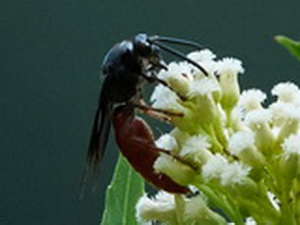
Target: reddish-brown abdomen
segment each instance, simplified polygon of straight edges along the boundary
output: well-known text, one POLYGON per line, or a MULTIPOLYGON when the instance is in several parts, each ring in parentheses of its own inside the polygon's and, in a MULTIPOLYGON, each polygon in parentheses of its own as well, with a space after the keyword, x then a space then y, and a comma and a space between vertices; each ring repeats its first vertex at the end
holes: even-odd
POLYGON ((163 174, 156 173, 153 167, 154 163, 161 153, 155 145, 155 143, 152 132, 150 128, 145 121, 137 117, 133 117, 125 112, 120 112, 115 115, 113 119, 115 134, 116 141, 121 151, 124 156, 135 170, 140 173, 143 178, 147 181, 155 186, 168 192, 175 193, 188 193, 189 189, 176 183, 171 179, 167 176, 163 174))

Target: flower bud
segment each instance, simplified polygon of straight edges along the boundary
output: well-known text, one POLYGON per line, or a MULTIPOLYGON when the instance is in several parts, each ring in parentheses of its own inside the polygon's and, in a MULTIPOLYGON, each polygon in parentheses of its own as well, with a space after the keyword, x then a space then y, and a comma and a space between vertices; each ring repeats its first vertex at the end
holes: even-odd
POLYGON ((190 89, 189 95, 191 99, 190 99, 193 104, 187 105, 185 106, 188 107, 192 110, 195 115, 194 116, 200 124, 211 124, 218 115, 218 110, 217 105, 212 96, 212 93, 220 90, 220 88, 218 84, 215 80, 206 77, 204 78, 200 79, 193 82, 190 89))
POLYGON ((161 136, 155 141, 156 146, 159 148, 160 148, 171 151, 176 151, 178 148, 177 142, 175 138, 171 135, 169 134, 165 134, 161 136))
MULTIPOLYGON (((282 105, 281 116, 281 125, 279 128, 279 132, 277 138, 277 143, 280 144, 282 143, 284 139, 292 134, 296 134, 298 132, 300 119, 299 108, 292 104, 287 103, 279 104, 281 103, 275 105, 282 105)), ((274 107, 277 109, 280 107, 274 107)))
POLYGON ((298 135, 292 135, 287 138, 284 141, 281 146, 282 146, 284 152, 283 155, 280 160, 279 165, 280 170, 282 173, 283 177, 284 177, 290 180, 290 181, 297 176, 297 173, 299 169, 300 155, 300 136, 298 135))
POLYGON ((150 101, 152 102, 152 106, 155 108, 157 108, 171 111, 178 112, 182 112, 184 111, 184 107, 179 103, 179 97, 173 92, 168 88, 160 84, 156 86, 151 96, 150 101))
POLYGON ((182 96, 186 96, 189 90, 189 88, 190 84, 193 79, 193 77, 191 74, 191 67, 187 62, 183 62, 177 63, 173 62, 168 65, 168 71, 162 70, 158 75, 159 78, 164 80, 171 86, 174 91, 182 95, 182 96))
POLYGON ((222 173, 224 169, 229 163, 225 157, 218 153, 217 153, 206 162, 202 168, 202 170, 201 175, 206 182, 208 182, 211 180, 219 180, 222 173))
POLYGON ((211 145, 208 141, 207 137, 203 135, 193 135, 195 136, 190 136, 183 144, 180 152, 179 155, 183 158, 188 161, 196 167, 200 167, 202 165, 211 157, 212 157, 212 153, 208 150, 211 146, 211 145))
POLYGON ((258 89, 250 89, 242 92, 242 93, 239 100, 238 105, 247 112, 249 112, 253 110, 262 109, 262 105, 261 104, 265 101, 267 96, 266 95, 265 93, 258 89))
POLYGON ((187 186, 193 183, 194 180, 197 179, 197 173, 189 166, 179 161, 173 157, 164 153, 161 153, 161 154, 155 162, 153 167, 157 172, 166 174, 169 177, 175 182, 183 186, 187 186))
MULTIPOLYGON (((255 144, 254 136, 253 132, 249 131, 239 131, 231 136, 231 137, 228 144, 228 149, 232 154, 237 156, 244 162, 252 167, 252 172, 257 173, 255 172, 261 173, 266 162, 265 161, 265 157, 256 149, 255 144)), ((257 175, 261 176, 259 174, 255 174, 255 176, 257 175)))
POLYGON ((238 73, 243 73, 244 71, 239 60, 231 58, 224 58, 222 61, 218 62, 218 74, 220 75, 220 79, 219 80, 222 92, 222 95, 221 104, 226 111, 231 111, 233 107, 237 104, 239 98, 240 90, 238 82, 238 73))
POLYGON ((227 225, 227 223, 225 219, 213 211, 208 207, 206 203, 200 195, 197 196, 186 200, 186 202, 183 217, 184 224, 194 224, 213 225, 227 225))
POLYGON ((257 109, 259 110, 254 110, 248 113, 247 114, 245 120, 246 124, 248 124, 250 128, 251 128, 255 135, 255 142, 258 150, 262 152, 263 154, 268 155, 273 154, 276 150, 274 147, 275 143, 275 139, 269 124, 271 120, 272 116, 270 112, 268 110, 262 109, 257 109))
POLYGON ((291 103, 295 101, 295 100, 299 95, 300 91, 298 86, 291 82, 283 82, 274 86, 271 92, 273 94, 271 95, 277 96, 279 102, 284 102, 288 103, 289 102, 291 103))
POLYGON ((155 221, 168 222, 172 223, 177 221, 176 217, 175 206, 174 197, 173 195, 163 191, 159 191, 155 196, 155 197, 150 198, 145 194, 140 198, 136 206, 136 215, 137 221, 141 222, 146 221, 155 221))

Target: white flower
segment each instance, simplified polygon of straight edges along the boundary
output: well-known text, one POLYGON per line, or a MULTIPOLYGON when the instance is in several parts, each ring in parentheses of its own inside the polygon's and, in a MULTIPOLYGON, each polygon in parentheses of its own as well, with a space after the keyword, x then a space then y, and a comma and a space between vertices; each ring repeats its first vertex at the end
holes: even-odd
POLYGON ((178 103, 178 96, 168 88, 162 85, 157 85, 154 90, 154 91, 151 96, 150 101, 153 102, 152 105, 155 108, 170 110, 180 111, 180 112, 184 110, 182 106, 178 103))
POLYGON ((245 114, 246 114, 242 107, 237 106, 235 107, 234 107, 231 113, 232 114, 232 118, 234 118, 236 120, 243 120, 245 118, 245 114))
POLYGON ((287 157, 287 159, 290 155, 295 154, 300 155, 300 135, 291 135, 285 139, 282 145, 282 149, 283 147, 285 157, 287 157))
POLYGON ((191 154, 191 155, 196 153, 202 150, 206 150, 210 148, 211 146, 211 145, 208 141, 206 136, 200 135, 194 135, 196 136, 192 136, 186 140, 181 150, 180 154, 181 156, 185 156, 191 154))
POLYGON ((192 74, 193 69, 192 69, 191 65, 187 62, 178 62, 180 63, 171 62, 168 66, 168 70, 161 70, 161 72, 157 75, 160 79, 165 80, 167 84, 171 87, 172 90, 181 95, 184 96, 189 92, 189 87, 191 82, 194 78, 192 74))
POLYGON ((231 58, 225 58, 220 61, 217 62, 217 72, 219 75, 219 82, 221 89, 222 96, 221 100, 221 104, 225 111, 230 112, 235 106, 238 101, 240 93, 240 89, 238 81, 238 73, 242 73, 244 70, 241 65, 241 61, 231 58))
POLYGON ((267 123, 271 122, 272 118, 272 115, 270 111, 266 109, 256 109, 258 110, 253 110, 246 114, 245 121, 246 124, 251 125, 255 125, 253 126, 260 125, 266 123, 267 123))
POLYGON ((203 96, 211 94, 213 92, 220 91, 220 87, 216 81, 206 77, 201 79, 193 81, 191 84, 190 89, 190 96, 203 96))
POLYGON ((255 145, 254 134, 250 131, 240 131, 238 132, 233 134, 230 139, 228 145, 228 150, 234 155, 239 155, 239 153, 246 149, 251 147, 255 145))
POLYGON ((227 159, 223 156, 220 154, 216 154, 207 161, 202 168, 202 177, 207 181, 208 181, 215 178, 219 178, 225 167, 227 167, 228 163, 227 159))
POLYGON ((225 186, 232 184, 240 184, 244 182, 249 173, 251 169, 251 168, 239 162, 235 161, 235 162, 228 164, 224 167, 222 172, 221 175, 221 184, 225 186))
POLYGON ((232 58, 223 58, 222 60, 218 61, 217 66, 218 69, 217 70, 220 75, 224 74, 233 73, 235 74, 240 73, 244 73, 244 68, 242 66, 242 62, 240 60, 232 58))
POLYGON ((246 114, 245 121, 245 125, 249 126, 254 133, 255 135, 255 140, 256 148, 265 155, 269 155, 274 153, 277 149, 273 146, 276 144, 276 141, 271 128, 272 122, 272 114, 269 109, 255 109, 257 110, 253 110, 246 114))
MULTIPOLYGON (((157 204, 164 204, 168 207, 170 208, 174 207, 175 202, 174 201, 174 195, 164 191, 159 191, 155 196, 154 200, 157 204)), ((162 205, 158 205, 160 206, 162 205)))
POLYGON ((175 138, 169 134, 165 134, 161 136, 160 135, 159 139, 156 140, 155 143, 157 146, 157 147, 167 150, 173 150, 177 148, 178 146, 177 147, 177 142, 175 138))
POLYGON ((300 107, 300 92, 298 92, 295 96, 294 94, 293 101, 294 102, 292 102, 295 106, 300 107))
POLYGON ((280 128, 278 133, 277 136, 277 141, 278 143, 282 143, 284 139, 288 137, 292 134, 296 134, 297 133, 299 129, 300 115, 300 108, 297 106, 291 103, 281 102, 276 102, 270 106, 271 111, 273 114, 273 119, 274 117, 273 124, 276 126, 280 128))
MULTIPOLYGON (((171 117, 171 122, 175 127, 170 134, 163 135, 156 141, 156 145, 160 148, 173 151, 169 153, 160 153, 153 165, 154 170, 157 174, 164 174, 179 185, 186 187, 192 185, 198 188, 199 192, 207 197, 207 203, 194 194, 192 198, 179 195, 175 195, 175 203, 172 197, 172 205, 168 205, 169 210, 162 219, 154 216, 140 216, 142 221, 156 220, 166 224, 230 224, 223 218, 219 220, 218 212, 210 209, 211 205, 222 210, 225 216, 236 223, 248 225, 255 225, 259 222, 257 217, 264 206, 266 216, 261 222, 270 224, 285 220, 295 215, 292 205, 285 205, 292 215, 282 214, 282 205, 273 193, 267 190, 279 190, 282 196, 295 196, 295 203, 299 202, 294 183, 300 180, 300 88, 295 84, 290 82, 280 83, 272 89, 272 98, 267 102, 267 95, 262 91, 254 88, 241 92, 239 81, 239 74, 243 73, 244 69, 240 60, 231 58, 216 60, 216 55, 207 49, 190 53, 187 57, 200 65, 209 73, 206 77, 199 69, 187 62, 169 63, 169 71, 161 71, 158 76, 166 81, 171 88, 167 88, 160 85, 156 88, 151 98, 154 107, 177 112, 182 112, 184 116, 179 119, 171 117), (277 99, 271 104, 267 103, 273 99, 277 99), (186 97, 180 99, 178 95, 186 97)), ((138 211, 143 215, 151 215, 142 212, 154 212, 155 207, 165 207, 148 199, 141 202, 138 211)))
POLYGON ((136 217, 139 222, 149 221, 154 220, 167 221, 171 221, 175 219, 175 204, 174 197, 173 195, 163 191, 159 191, 154 197, 149 197, 145 194, 141 197, 136 205, 136 217))
POLYGON ((189 63, 185 62, 178 62, 180 63, 171 62, 168 66, 168 70, 161 70, 157 76, 162 79, 167 80, 171 78, 175 78, 181 80, 193 80, 193 78, 191 74, 191 67, 189 63))
POLYGON ((211 61, 215 59, 216 57, 216 56, 213 52, 208 49, 206 49, 199 51, 195 51, 188 54, 187 57, 199 63, 206 61, 211 61))
POLYGON ((274 120, 278 122, 282 122, 283 121, 281 120, 290 119, 300 120, 300 112, 299 114, 300 108, 295 105, 291 103, 281 102, 277 102, 272 104, 271 104, 269 108, 271 111, 271 112, 273 115, 274 120))
MULTIPOLYGON (((214 74, 214 73, 216 70, 216 61, 213 60, 216 58, 216 55, 209 50, 207 49, 203 49, 205 50, 191 52, 191 53, 187 55, 187 57, 200 64, 208 73, 209 74, 214 74)), ((195 79, 199 78, 203 78, 203 72, 199 73, 199 68, 195 67, 196 66, 191 65, 193 69, 192 72, 194 76, 195 79)))
POLYGON ((283 83, 280 83, 274 86, 271 92, 274 96, 277 96, 279 101, 288 102, 292 102, 297 95, 299 95, 299 87, 293 83, 291 82, 287 82, 283 83))
POLYGON ((258 89, 252 89, 244 91, 243 91, 239 99, 238 105, 247 111, 247 112, 252 110, 261 108, 261 104, 265 101, 267 96, 266 95, 265 93, 258 89))

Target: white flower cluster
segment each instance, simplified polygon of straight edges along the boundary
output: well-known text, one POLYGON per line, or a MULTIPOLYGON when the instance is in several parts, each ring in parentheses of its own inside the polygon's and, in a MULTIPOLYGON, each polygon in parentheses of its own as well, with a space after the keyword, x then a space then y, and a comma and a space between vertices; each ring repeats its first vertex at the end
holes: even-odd
POLYGON ((202 221, 202 224, 218 224, 227 225, 226 220, 221 216, 211 210, 207 205, 205 197, 200 195, 190 198, 178 195, 174 195, 163 191, 159 191, 155 197, 149 197, 145 195, 141 197, 136 206, 136 215, 140 224, 146 225, 151 220, 157 221, 164 222, 168 224, 200 224, 197 222, 202 221))
POLYGON ((153 107, 183 113, 183 117, 171 117, 170 121, 175 126, 171 132, 160 137, 156 143, 158 147, 169 151, 170 155, 163 155, 159 157, 154 165, 155 170, 168 176, 177 183, 186 186, 191 185, 196 187, 202 197, 195 197, 188 200, 184 197, 171 194, 163 194, 168 196, 169 205, 164 210, 161 204, 161 193, 153 199, 143 196, 137 206, 137 216, 140 221, 159 221, 163 224, 227 224, 215 211, 208 209, 211 206, 222 211, 221 215, 225 215, 233 224, 299 224, 300 218, 300 134, 299 130, 300 112, 300 89, 294 83, 286 82, 277 84, 271 91, 274 102, 266 104, 267 95, 262 90, 254 89, 240 91, 238 80, 238 75, 244 72, 241 61, 232 58, 216 59, 216 55, 207 49, 201 51, 190 53, 188 57, 201 65, 210 74, 206 77, 201 71, 186 62, 172 63, 168 65, 169 70, 160 72, 158 76, 169 84, 172 89, 158 84, 151 97, 153 107), (194 201, 199 203, 193 203, 193 208, 189 204, 194 201), (186 97, 179 99, 178 95, 186 97), (176 160, 171 159, 176 156, 176 160), (184 214, 179 215, 179 211, 184 214))

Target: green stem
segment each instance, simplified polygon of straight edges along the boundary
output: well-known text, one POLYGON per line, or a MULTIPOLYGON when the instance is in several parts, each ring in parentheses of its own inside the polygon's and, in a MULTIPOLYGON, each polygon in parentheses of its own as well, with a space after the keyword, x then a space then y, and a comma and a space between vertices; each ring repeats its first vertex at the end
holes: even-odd
POLYGON ((226 148, 227 145, 227 141, 225 137, 223 128, 221 122, 219 118, 217 118, 217 119, 213 124, 213 128, 214 132, 216 135, 216 137, 223 147, 226 148))
POLYGON ((281 216, 279 225, 280 224, 297 225, 297 224, 294 217, 295 213, 294 208, 294 201, 292 197, 290 196, 289 192, 283 192, 281 199, 281 216))
POLYGON ((278 174, 276 177, 278 185, 279 193, 278 197, 280 201, 281 205, 280 203, 281 216, 278 224, 282 224, 295 225, 297 224, 295 220, 295 209, 294 211, 295 204, 294 193, 292 193, 293 184, 293 180, 291 179, 287 179, 286 177, 280 176, 283 174, 278 174))
POLYGON ((173 225, 183 225, 182 216, 182 212, 184 212, 184 208, 183 207, 184 205, 183 200, 181 195, 175 194, 177 195, 174 195, 176 216, 177 222, 177 223, 173 225))
POLYGON ((233 209, 231 205, 228 202, 226 196, 223 195, 221 196, 214 192, 213 190, 206 186, 198 183, 195 183, 194 185, 205 194, 212 203, 215 206, 221 209, 232 222, 235 222, 236 225, 243 225, 243 219, 239 212, 233 209))
POLYGON ((226 126, 227 128, 232 127, 232 120, 231 115, 232 109, 229 109, 225 110, 225 111, 227 119, 226 126))
POLYGON ((207 125, 209 126, 205 126, 204 128, 206 132, 209 136, 212 146, 212 148, 214 152, 218 152, 222 153, 224 149, 223 145, 221 144, 217 138, 215 131, 213 128, 213 125, 207 125))

